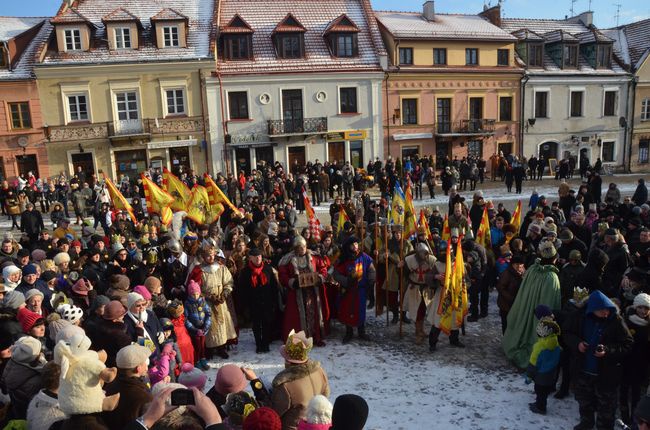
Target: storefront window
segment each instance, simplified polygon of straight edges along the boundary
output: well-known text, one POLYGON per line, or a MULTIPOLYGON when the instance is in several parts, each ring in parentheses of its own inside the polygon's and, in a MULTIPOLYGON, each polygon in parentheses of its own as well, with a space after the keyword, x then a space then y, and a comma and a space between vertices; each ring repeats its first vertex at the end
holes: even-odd
POLYGON ((363 141, 350 141, 350 162, 353 167, 358 168, 364 168, 363 161, 363 141))
POLYGON ((147 169, 147 157, 146 150, 130 150, 128 151, 117 151, 114 153, 116 166, 116 170, 118 177, 122 174, 127 175, 130 181, 135 181, 141 172, 147 169))
POLYGON ((173 173, 178 175, 181 172, 187 172, 191 169, 189 153, 189 147, 179 147, 177 148, 169 148, 169 153, 171 169, 173 173))

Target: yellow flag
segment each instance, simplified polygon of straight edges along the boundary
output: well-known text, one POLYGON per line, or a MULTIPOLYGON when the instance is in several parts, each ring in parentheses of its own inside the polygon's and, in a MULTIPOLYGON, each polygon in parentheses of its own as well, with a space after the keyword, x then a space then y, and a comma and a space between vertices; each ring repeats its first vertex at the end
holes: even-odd
POLYGON ((344 225, 346 221, 349 221, 349 218, 347 214, 342 205, 340 205, 339 208, 339 214, 337 224, 337 234, 343 231, 344 229, 344 225))
POLYGON ((177 177, 167 169, 163 167, 163 186, 165 191, 171 195, 174 199, 171 205, 171 209, 174 211, 186 211, 192 196, 190 189, 177 177))
POLYGON ((451 237, 451 233, 448 220, 448 214, 446 214, 444 220, 441 238, 443 240, 449 241, 451 237))
POLYGON ((198 224, 209 224, 215 219, 209 201, 207 189, 197 184, 191 191, 191 198, 187 208, 187 217, 189 218, 198 224))
POLYGON ((127 211, 134 223, 137 223, 137 220, 134 214, 132 206, 130 204, 116 187, 110 179, 109 179, 104 172, 104 179, 111 199, 115 208, 119 210, 127 211))
POLYGON ((150 179, 143 174, 141 174, 147 209, 147 212, 151 214, 155 213, 160 214, 163 225, 167 226, 171 221, 173 213, 168 207, 174 202, 174 197, 162 189, 150 179))
POLYGON ((392 202, 391 207, 391 223, 397 225, 404 226, 405 214, 405 198, 404 193, 401 187, 398 182, 396 182, 394 190, 392 202))
POLYGON ((462 249, 461 240, 459 240, 457 246, 454 265, 454 278, 452 284, 453 284, 452 309, 454 310, 456 319, 456 326, 460 327, 466 314, 468 309, 467 288, 464 277, 465 275, 465 267, 462 249))
MULTIPOLYGON (((214 209, 221 207, 221 211, 219 214, 224 211, 224 206, 228 206, 234 213, 235 217, 242 213, 238 209, 228 198, 213 180, 206 172, 204 175, 204 182, 205 182, 211 207, 214 209)), ((216 214, 216 210, 214 211, 216 214)))
POLYGON ((445 276, 438 305, 437 312, 440 317, 440 328, 445 334, 449 334, 452 328, 452 304, 453 272, 451 260, 451 241, 448 239, 447 244, 446 260, 445 269, 445 276))
POLYGON ((511 224, 515 226, 518 233, 521 226, 521 209, 522 203, 520 199, 515 209, 511 220, 511 224))
POLYGON ((487 204, 484 206, 484 210, 479 228, 477 232, 476 242, 481 245, 487 249, 491 247, 491 243, 490 226, 489 222, 487 204))
POLYGON ((410 183, 410 181, 408 181, 406 186, 405 199, 404 231, 405 238, 409 238, 417 234, 417 221, 414 208, 410 183))
POLYGON ((430 241, 433 241, 433 237, 431 233, 427 219, 423 208, 420 211, 419 226, 420 228, 424 228, 426 233, 426 239, 430 241))

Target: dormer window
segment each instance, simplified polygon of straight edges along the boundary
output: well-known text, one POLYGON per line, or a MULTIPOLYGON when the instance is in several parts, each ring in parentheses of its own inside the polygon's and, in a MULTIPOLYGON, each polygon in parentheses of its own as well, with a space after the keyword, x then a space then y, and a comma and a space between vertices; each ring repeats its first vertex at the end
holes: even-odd
POLYGON ((82 49, 81 40, 81 33, 80 29, 75 28, 73 29, 68 29, 64 30, 65 40, 65 51, 74 51, 82 49))
POLYGON ((612 45, 599 44, 597 48, 597 68, 611 68, 612 45))
POLYGON ((90 49, 90 41, 97 27, 80 13, 75 9, 69 8, 49 21, 54 26, 56 37, 57 48, 59 52, 86 51, 90 49))
POLYGON ((158 48, 187 48, 187 34, 189 23, 189 18, 174 9, 166 8, 150 18, 152 25, 153 34, 155 34, 156 40, 156 44, 158 48))
POLYGON ((117 49, 129 49, 132 47, 131 42, 131 37, 130 28, 126 27, 114 28, 115 36, 115 43, 117 49))
POLYGON ((563 48, 563 68, 578 68, 578 46, 574 44, 565 44, 563 48))
POLYGON ((285 59, 289 59, 304 58, 304 33, 306 30, 298 20, 289 13, 275 28, 273 34, 273 38, 276 51, 278 58, 285 59))
POLYGON ((358 57, 358 39, 357 34, 359 30, 357 26, 344 14, 332 21, 328 26, 324 34, 331 52, 334 57, 358 57))
POLYGON ((0 68, 6 68, 8 64, 7 53, 4 47, 0 45, 0 68))
POLYGON ((224 59, 229 60, 247 60, 252 59, 252 39, 253 29, 239 15, 235 15, 231 21, 224 27, 220 28, 223 54, 224 59))
POLYGON ((164 26, 163 29, 163 47, 179 47, 179 30, 177 26, 164 26))
POLYGON ((139 18, 124 8, 118 8, 102 18, 102 23, 104 24, 108 38, 109 49, 114 50, 139 49, 139 36, 143 28, 139 18))
POLYGON ((536 44, 530 43, 532 44, 528 44, 528 65, 531 67, 543 67, 543 44, 536 43, 536 44))

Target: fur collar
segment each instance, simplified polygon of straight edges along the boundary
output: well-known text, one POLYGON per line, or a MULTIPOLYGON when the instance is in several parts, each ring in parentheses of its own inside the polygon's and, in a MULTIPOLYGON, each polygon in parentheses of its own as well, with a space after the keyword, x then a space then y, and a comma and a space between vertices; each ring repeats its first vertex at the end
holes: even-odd
POLYGON ((308 360, 306 363, 298 365, 293 365, 287 368, 278 374, 273 380, 272 385, 274 388, 284 384, 298 380, 307 376, 316 371, 320 368, 320 364, 318 361, 308 360))

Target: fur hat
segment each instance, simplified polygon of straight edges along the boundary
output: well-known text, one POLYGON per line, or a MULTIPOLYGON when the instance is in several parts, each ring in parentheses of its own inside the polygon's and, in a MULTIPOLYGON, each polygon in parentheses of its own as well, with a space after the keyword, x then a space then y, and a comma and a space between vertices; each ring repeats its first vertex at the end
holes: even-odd
POLYGON ((129 289, 130 285, 130 281, 128 277, 124 275, 116 274, 117 275, 112 275, 110 279, 110 286, 112 289, 126 291, 129 289))
POLYGON ((35 288, 31 288, 33 289, 28 290, 25 295, 25 302, 29 301, 32 297, 40 295, 43 300, 44 298, 44 294, 39 290, 35 288))
POLYGON ((59 306, 56 311, 62 318, 74 324, 80 320, 83 316, 83 310, 75 305, 65 303, 59 306))
POLYGON ((207 375, 202 371, 196 368, 190 363, 183 363, 181 367, 181 372, 178 378, 178 382, 184 385, 189 388, 195 387, 202 391, 207 381, 207 375))
POLYGON ((292 329, 288 336, 286 343, 280 347, 280 352, 287 362, 297 364, 301 364, 307 362, 309 353, 313 347, 313 340, 311 337, 307 338, 305 332, 301 331, 297 333, 292 329))
POLYGON ((46 252, 44 250, 38 249, 34 249, 31 254, 31 256, 32 260, 36 263, 40 263, 41 262, 47 258, 46 252))
POLYGON ((546 241, 544 241, 539 244, 538 248, 538 252, 541 257, 547 259, 553 258, 557 255, 557 251, 555 247, 552 242, 546 241))
POLYGON ((277 412, 269 407, 263 407, 253 410, 245 419, 241 430, 282 430, 282 422, 277 412))
POLYGON ((223 396, 225 396, 230 393, 242 391, 247 387, 247 381, 244 374, 240 368, 233 364, 226 364, 221 367, 217 373, 214 387, 217 392, 223 396))
POLYGON ((638 293, 634 299, 633 304, 634 307, 643 306, 649 308, 650 308, 650 295, 649 295, 645 293, 638 293))
POLYGON ((34 312, 24 307, 18 311, 17 315, 17 319, 21 325, 22 329, 25 334, 29 334, 30 330, 36 326, 45 324, 45 319, 41 315, 34 312))
POLYGON ((62 252, 59 253, 54 256, 54 263, 57 267, 58 266, 65 262, 70 263, 71 259, 70 255, 66 253, 62 252))
POLYGON ((144 286, 152 293, 156 290, 159 290, 161 286, 161 282, 159 278, 152 276, 150 276, 146 278, 144 282, 144 286))
POLYGON ((42 346, 41 342, 37 339, 31 336, 23 336, 14 343, 11 348, 11 358, 15 361, 22 364, 29 364, 34 362, 39 356, 41 354, 42 346))
POLYGON ((315 395, 310 401, 307 408, 305 416, 305 422, 312 424, 331 424, 332 418, 332 413, 333 405, 324 395, 315 395))
POLYGON ((133 292, 136 293, 140 294, 144 299, 148 301, 152 299, 152 296, 149 290, 143 285, 139 285, 133 288, 133 292))
POLYGON ((201 293, 201 289, 199 285, 196 281, 192 280, 191 279, 187 285, 187 295, 191 295, 195 293, 201 293))
POLYGON ((536 329, 536 333, 540 338, 544 338, 553 335, 560 335, 560 328, 558 324, 554 321, 550 319, 546 318, 542 318, 538 323, 536 329))
POLYGON ((330 430, 355 429, 363 429, 367 420, 369 409, 367 402, 360 396, 353 394, 345 394, 336 398, 332 412, 332 426, 330 430))
POLYGON ((103 319, 110 320, 115 320, 126 314, 127 311, 124 306, 120 301, 116 300, 112 300, 105 306, 104 310, 103 319))
POLYGON ((129 292, 127 296, 127 306, 128 310, 132 310, 130 309, 139 302, 145 301, 144 297, 140 294, 136 292, 129 292))
POLYGON ((152 351, 147 347, 137 344, 131 344, 120 349, 116 356, 116 364, 119 369, 133 369, 142 364, 146 364, 152 351))

